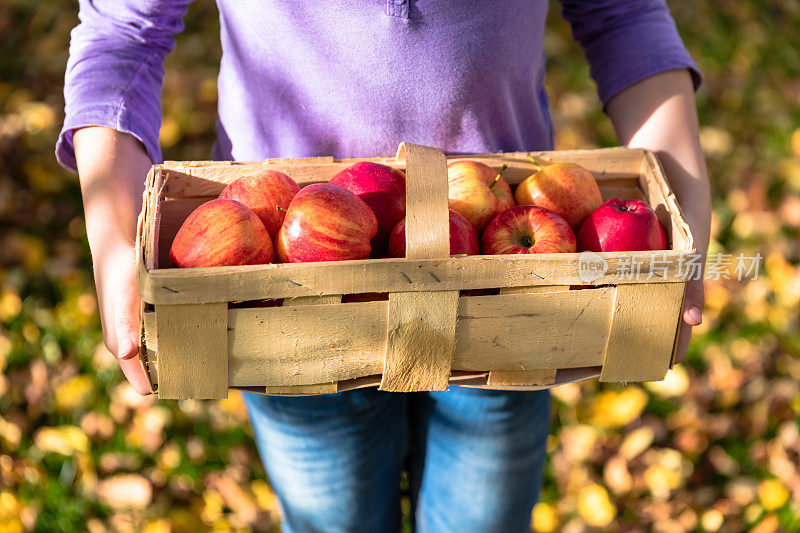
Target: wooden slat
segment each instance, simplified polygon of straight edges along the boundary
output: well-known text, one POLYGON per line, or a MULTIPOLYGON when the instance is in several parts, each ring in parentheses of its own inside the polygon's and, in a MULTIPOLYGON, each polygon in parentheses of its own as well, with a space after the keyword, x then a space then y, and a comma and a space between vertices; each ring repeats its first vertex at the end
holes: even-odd
POLYGON ((342 295, 329 295, 325 296, 320 296, 300 297, 287 299, 283 303, 283 307, 297 307, 313 305, 319 305, 340 303, 342 299, 342 295))
POLYGON ((660 380, 664 378, 669 366, 680 314, 681 303, 683 299, 684 285, 673 283, 656 283, 648 285, 619 285, 616 289, 613 318, 600 380, 612 382, 627 381, 635 382, 660 380))
POLYGON ((159 399, 214 399, 227 398, 228 385, 227 304, 210 304, 176 305, 159 305, 155 307, 157 345, 160 349, 158 360, 159 385, 157 389, 159 399))
POLYGON ((695 247, 694 240, 687 222, 675 195, 670 188, 660 163, 655 154, 647 149, 644 153, 639 180, 640 186, 644 193, 647 202, 655 211, 663 225, 672 249, 681 251, 694 252, 695 247))
MULTIPOLYGON (((186 163, 169 161, 156 167, 164 169, 166 178, 161 194, 166 197, 218 195, 227 184, 238 178, 262 169, 270 169, 286 173, 302 186, 313 183, 327 181, 340 171, 358 161, 371 161, 398 168, 405 168, 405 163, 393 157, 376 157, 353 159, 312 158, 305 160, 277 159, 254 163, 206 162, 190 162, 186 163)), ((519 152, 492 154, 464 154, 448 156, 452 159, 467 158, 482 162, 498 170, 505 164, 509 165, 503 176, 510 185, 519 184, 537 169, 526 155, 530 154, 543 162, 569 161, 582 165, 593 173, 598 182, 639 176, 644 150, 621 148, 544 152, 519 152)))
MULTIPOLYGON (((287 395, 305 395, 330 394, 338 392, 338 382, 334 381, 325 383, 288 386, 264 386, 264 394, 287 395)), ((327 295, 329 296, 311 297, 300 297, 286 300, 282 303, 284 307, 297 307, 321 305, 335 304, 340 303, 342 299, 341 295, 327 295)))
POLYGON ((327 383, 302 385, 278 386, 280 385, 259 387, 259 390, 252 392, 257 392, 261 394, 281 396, 306 396, 315 395, 334 394, 339 392, 338 382, 334 383, 327 383))
POLYGON ((543 370, 509 371, 497 370, 491 371, 488 376, 486 384, 490 386, 545 386, 554 384, 556 379, 557 369, 545 369, 543 370))
POLYGON ((541 293, 474 297, 462 297, 460 302, 454 370, 530 370, 586 367, 600 365, 603 359, 606 341, 604 332, 608 332, 614 288, 604 288, 541 293))
POLYGON ((556 371, 554 380, 550 383, 541 385, 526 385, 522 384, 510 385, 503 385, 499 384, 489 385, 487 377, 482 380, 479 378, 459 383, 458 385, 473 388, 514 391, 529 391, 540 390, 549 388, 567 383, 571 383, 599 377, 601 368, 599 366, 595 367, 560 369, 556 371))
MULTIPOLYGON (((382 373, 389 313, 387 300, 366 302, 299 307, 228 309, 229 382, 231 386, 297 385, 341 381, 382 373)), ((611 287, 535 294, 472 296, 460 296, 456 332, 457 340, 452 367, 454 371, 525 370, 578 368, 600 366, 603 361, 615 289, 611 287)), ((158 359, 157 325, 152 312, 145 312, 144 317, 148 357, 153 363, 158 359)))
POLYGON ((229 381, 235 386, 278 386, 331 383, 363 376, 381 373, 386 341, 387 301, 353 304, 333 304, 314 306, 229 310, 229 381))
MULTIPOLYGON (((433 292, 393 292, 389 294, 386 349, 380 389, 398 392, 445 390, 448 385, 455 346, 456 324, 459 290, 433 292)), ((397 160, 407 159, 406 178, 406 258, 413 260, 448 258, 450 254, 448 191, 448 178, 444 153, 440 150, 403 142, 398 151, 397 160)))
POLYGON ((601 186, 600 189, 601 195, 604 202, 614 198, 627 199, 646 200, 644 193, 639 187, 611 187, 601 186))
POLYGON ((147 346, 147 339, 146 322, 144 318, 146 310, 146 304, 140 301, 140 317, 142 317, 140 321, 139 336, 139 360, 143 371, 147 379, 149 390, 152 393, 157 393, 157 378, 158 372, 154 353, 151 347, 147 346))
MULTIPOLYGON (((469 256, 435 260, 379 259, 315 263, 279 264, 187 269, 168 269, 147 271, 142 264, 137 271, 138 288, 143 300, 149 303, 199 303, 213 301, 241 301, 335 294, 354 294, 378 292, 402 292, 479 289, 541 285, 583 285, 578 269, 579 254, 539 254, 535 255, 469 256)), ((644 251, 599 254, 607 260, 608 268, 605 275, 595 280, 594 285, 620 283, 620 276, 633 260, 640 264, 643 275, 624 283, 649 283, 647 276, 652 257, 670 263, 669 268, 659 282, 684 282, 686 274, 679 275, 678 262, 687 252, 644 251)))
MULTIPOLYGON (((540 386, 554 384, 556 376, 556 369, 547 369, 545 370, 494 370, 490 371, 487 377, 487 385, 535 385, 540 386)), ((499 294, 525 294, 551 292, 567 291, 571 288, 568 286, 533 286, 531 287, 523 287, 501 288, 499 294)))

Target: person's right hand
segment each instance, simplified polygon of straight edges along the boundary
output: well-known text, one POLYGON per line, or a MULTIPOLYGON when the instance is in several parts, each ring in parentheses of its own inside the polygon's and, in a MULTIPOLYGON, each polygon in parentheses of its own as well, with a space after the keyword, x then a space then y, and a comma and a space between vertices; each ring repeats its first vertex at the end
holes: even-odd
POLYGON ((133 136, 104 127, 92 126, 74 132, 74 145, 84 203, 87 236, 91 250, 98 301, 105 345, 117 358, 123 373, 136 391, 143 395, 149 393, 148 382, 138 357, 139 343, 140 300, 137 291, 135 277, 137 262, 135 247, 136 226, 146 175, 152 163, 141 144, 133 136))

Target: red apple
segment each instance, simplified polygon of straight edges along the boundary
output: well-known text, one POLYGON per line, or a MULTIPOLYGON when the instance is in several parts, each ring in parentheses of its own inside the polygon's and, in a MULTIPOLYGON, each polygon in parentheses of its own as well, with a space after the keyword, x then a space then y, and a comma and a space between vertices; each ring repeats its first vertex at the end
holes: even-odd
POLYGON ((376 235, 378 228, 378 223, 375 215, 365 202, 351 192, 339 186, 326 183, 308 185, 296 195, 289 206, 276 245, 278 256, 282 262, 308 262, 364 259, 368 257, 371 249, 370 242, 376 235))
POLYGON ((576 232, 585 218, 603 202, 599 188, 591 172, 575 163, 555 163, 545 166, 522 182, 515 191, 515 198, 518 205, 536 205, 553 211, 565 218, 572 228, 576 232))
POLYGON ((483 254, 523 254, 546 253, 568 253, 576 251, 576 240, 573 232, 566 220, 557 214, 542 207, 526 205, 527 206, 516 206, 499 214, 487 227, 481 239, 481 250, 483 254))
POLYGON ((510 188, 502 176, 498 177, 498 172, 485 164, 470 160, 456 160, 448 164, 449 207, 466 218, 480 234, 497 214, 514 206, 514 198, 510 188))
MULTIPOLYGON (((479 245, 478 236, 476 231, 466 218, 454 211, 450 209, 449 217, 450 255, 458 255, 462 254, 475 255, 479 253, 479 245)), ((405 257, 406 248, 405 231, 405 217, 395 227, 390 234, 388 244, 388 256, 398 258, 405 257)))
POLYGON ((172 243, 169 256, 174 265, 183 268, 258 264, 269 263, 274 259, 273 245, 267 230, 257 215, 240 202, 226 199, 217 199, 205 203, 196 208, 183 222, 172 243))
POLYGON ((275 238, 284 220, 285 212, 294 196, 299 192, 300 188, 295 181, 285 174, 271 170, 263 170, 240 178, 230 183, 222 192, 218 198, 236 200, 247 206, 259 217, 273 239, 275 238))
POLYGON ((384 165, 371 162, 358 162, 335 175, 328 183, 343 187, 356 195, 361 199, 371 208, 377 219, 378 225, 378 231, 373 241, 373 247, 383 247, 390 233, 394 227, 405 215, 406 187, 405 174, 400 170, 384 165))
POLYGON ((667 248, 667 242, 664 230, 655 212, 646 204, 640 200, 611 199, 593 211, 580 227, 577 238, 580 251, 610 252, 619 251, 663 250, 667 248))

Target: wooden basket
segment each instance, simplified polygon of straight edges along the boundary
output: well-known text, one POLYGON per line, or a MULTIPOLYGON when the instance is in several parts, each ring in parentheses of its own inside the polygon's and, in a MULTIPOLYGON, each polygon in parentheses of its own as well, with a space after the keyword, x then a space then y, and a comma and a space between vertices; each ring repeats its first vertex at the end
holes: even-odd
MULTIPOLYGON (((286 173, 302 186, 326 180, 358 160, 329 158, 274 159, 258 163, 204 162, 169 162, 154 166, 148 176, 138 235, 138 287, 143 301, 140 357, 153 390, 161 398, 224 399, 229 388, 284 395, 322 394, 376 385, 387 391, 442 390, 453 384, 504 389, 535 389, 594 377, 613 382, 661 381, 671 365, 693 245, 692 235, 653 152, 625 148, 529 153, 542 161, 573 161, 594 172, 604 198, 638 198, 652 205, 668 233, 669 251, 606 253, 593 257, 606 262, 591 281, 581 274, 582 254, 558 254, 449 257, 446 156, 440 150, 402 143, 395 158, 373 158, 368 160, 407 170, 407 258, 186 269, 169 268, 168 250, 181 223, 196 206, 217 196, 229 181, 266 167, 286 173), (388 292, 388 300, 342 302, 342 295, 388 292), (640 275, 630 275, 637 263, 640 275)), ((476 159, 496 169, 508 164, 504 176, 513 187, 536 170, 526 152, 451 157, 476 159)))

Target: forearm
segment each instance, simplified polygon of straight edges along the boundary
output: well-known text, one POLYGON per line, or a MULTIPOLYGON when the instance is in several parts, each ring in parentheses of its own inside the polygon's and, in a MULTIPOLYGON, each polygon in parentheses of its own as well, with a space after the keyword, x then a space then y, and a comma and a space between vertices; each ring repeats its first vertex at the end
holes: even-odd
POLYGON ((710 226, 710 190, 704 158, 699 141, 699 130, 691 78, 687 70, 671 70, 652 76, 620 92, 609 101, 607 109, 621 143, 633 147, 648 148, 657 153, 693 233, 697 252, 704 255, 708 246, 710 226))
POLYGON ((87 234, 92 253, 95 258, 101 249, 116 245, 131 246, 135 245, 136 225, 147 173, 152 163, 142 144, 131 135, 108 128, 95 126, 78 129, 74 135, 75 152, 84 204, 87 234))
POLYGON ((74 134, 74 146, 84 203, 87 236, 92 255, 100 315, 105 343, 109 350, 118 357, 121 368, 132 386, 141 394, 148 394, 147 378, 137 358, 140 329, 140 303, 135 282, 136 261, 135 244, 137 221, 145 179, 152 162, 140 142, 131 135, 103 127, 93 126, 77 130, 74 134))

